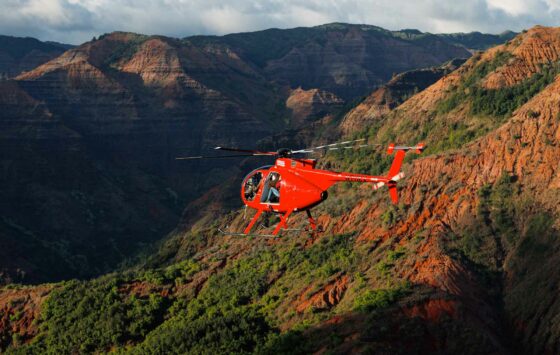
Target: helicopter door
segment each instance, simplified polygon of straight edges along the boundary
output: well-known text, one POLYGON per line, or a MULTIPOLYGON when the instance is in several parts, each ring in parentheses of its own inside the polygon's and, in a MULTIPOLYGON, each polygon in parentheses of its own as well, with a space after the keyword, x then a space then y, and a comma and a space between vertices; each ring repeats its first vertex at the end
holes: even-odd
POLYGON ((267 177, 263 192, 261 198, 261 203, 278 204, 280 201, 280 182, 281 178, 279 173, 275 172, 271 172, 267 177))
POLYGON ((253 201, 258 191, 262 178, 263 177, 261 172, 259 171, 254 174, 247 179, 245 183, 243 191, 244 191, 244 196, 247 201, 253 201))

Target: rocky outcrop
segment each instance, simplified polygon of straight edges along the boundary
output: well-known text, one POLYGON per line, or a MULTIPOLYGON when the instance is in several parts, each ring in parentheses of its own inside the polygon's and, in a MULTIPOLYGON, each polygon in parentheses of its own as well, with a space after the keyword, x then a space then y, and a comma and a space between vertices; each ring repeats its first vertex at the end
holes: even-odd
POLYGON ((424 69, 414 70, 399 74, 392 78, 389 82, 373 92, 354 108, 346 114, 340 126, 341 132, 346 135, 361 131, 373 124, 412 96, 420 92, 457 68, 465 62, 461 59, 455 59, 439 67, 424 69))
POLYGON ((311 121, 319 119, 334 111, 340 109, 344 102, 342 99, 331 93, 317 89, 303 90, 301 87, 291 91, 290 95, 286 101, 286 107, 291 110, 292 121, 291 125, 294 127, 303 127, 311 121))
POLYGON ((314 291, 306 288, 298 300, 293 306, 299 314, 309 310, 316 311, 322 311, 330 309, 336 306, 341 300, 348 286, 349 278, 347 275, 341 275, 322 287, 318 291, 312 292, 314 291))
POLYGON ((498 89, 515 85, 534 74, 542 70, 542 66, 557 62, 560 57, 560 29, 537 26, 518 36, 514 41, 486 53, 485 57, 490 58, 504 51, 511 54, 511 58, 502 66, 495 71, 489 74, 486 79, 485 87, 489 89, 498 89))

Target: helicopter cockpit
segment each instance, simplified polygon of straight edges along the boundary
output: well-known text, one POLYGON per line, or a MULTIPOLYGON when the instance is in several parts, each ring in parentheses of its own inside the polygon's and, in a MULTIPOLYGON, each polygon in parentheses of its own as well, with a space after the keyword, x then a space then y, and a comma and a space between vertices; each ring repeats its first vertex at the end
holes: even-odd
POLYGON ((258 194, 260 197, 260 203, 274 204, 278 204, 280 200, 280 182, 281 178, 279 173, 275 172, 266 172, 273 166, 263 166, 263 167, 256 169, 246 176, 242 185, 242 194, 246 202, 253 202, 258 194))

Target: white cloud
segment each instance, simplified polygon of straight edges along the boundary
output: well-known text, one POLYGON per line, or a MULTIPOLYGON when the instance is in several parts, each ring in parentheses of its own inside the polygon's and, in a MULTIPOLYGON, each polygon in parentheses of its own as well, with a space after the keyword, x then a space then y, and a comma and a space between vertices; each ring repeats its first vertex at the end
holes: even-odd
POLYGON ((273 27, 286 28, 301 26, 312 26, 330 22, 343 22, 372 24, 390 29, 413 28, 433 32, 478 31, 495 33, 510 29, 518 31, 538 24, 549 25, 560 25, 560 0, 467 0, 460 2, 452 2, 448 0, 308 0, 219 0, 0 0, 0 33, 21 36, 34 36, 44 40, 54 40, 73 43, 80 43, 100 34, 117 30, 182 37, 195 34, 222 34, 234 32, 251 31, 273 27))
POLYGON ((559 11, 560 9, 560 0, 545 0, 545 2, 549 8, 549 11, 559 11))
POLYGON ((499 9, 504 11, 508 14, 514 16, 519 16, 525 14, 530 13, 530 2, 522 0, 488 0, 488 4, 491 9, 499 9))

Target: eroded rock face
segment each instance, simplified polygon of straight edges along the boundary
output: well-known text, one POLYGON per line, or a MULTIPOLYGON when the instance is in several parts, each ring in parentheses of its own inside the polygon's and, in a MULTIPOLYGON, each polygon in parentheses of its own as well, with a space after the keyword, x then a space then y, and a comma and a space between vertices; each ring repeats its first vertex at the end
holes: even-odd
POLYGON ((346 135, 361 131, 374 123, 411 97, 439 80, 439 79, 448 74, 464 63, 464 60, 456 59, 442 66, 433 68, 414 70, 399 74, 394 77, 386 84, 371 93, 368 97, 349 112, 345 116, 340 126, 341 132, 346 135))
POLYGON ((438 299, 430 299, 423 303, 407 308, 403 308, 403 313, 408 317, 419 317, 435 323, 439 321, 443 317, 447 316, 452 318, 457 316, 457 301, 438 299))
POLYGON ((492 50, 484 55, 489 58, 503 51, 511 53, 511 57, 505 64, 486 77, 485 87, 489 89, 498 89, 515 85, 534 74, 540 71, 543 64, 548 64, 556 62, 560 56, 560 29, 556 28, 548 28, 540 26, 536 26, 525 33, 521 34, 509 43, 492 50))
POLYGON ((292 121, 291 125, 294 127, 302 127, 310 122, 321 118, 338 109, 343 105, 344 101, 332 93, 317 89, 303 90, 301 87, 291 91, 290 95, 286 101, 286 107, 292 111, 292 121))
POLYGON ((302 313, 310 310, 315 311, 322 311, 330 309, 336 306, 341 300, 347 289, 349 278, 347 275, 342 275, 337 277, 327 284, 311 294, 308 293, 313 291, 309 289, 304 290, 304 291, 294 306, 298 313, 302 313))

